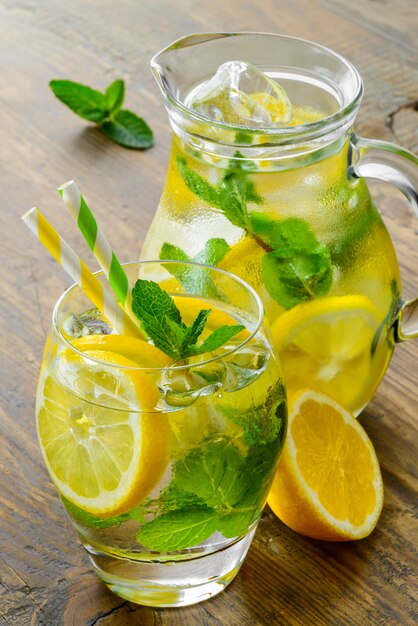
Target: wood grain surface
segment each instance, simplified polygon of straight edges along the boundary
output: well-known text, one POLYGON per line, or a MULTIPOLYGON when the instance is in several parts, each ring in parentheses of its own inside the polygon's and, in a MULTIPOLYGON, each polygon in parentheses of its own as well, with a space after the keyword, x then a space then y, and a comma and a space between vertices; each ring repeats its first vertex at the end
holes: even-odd
MULTIPOLYGON (((361 418, 378 452, 385 486, 385 505, 376 531, 364 541, 344 544, 321 543, 294 534, 266 510, 245 564, 232 586, 211 601, 185 609, 157 610, 133 605, 109 593, 90 571, 87 558, 77 543, 43 465, 34 427, 34 396, 41 353, 54 301, 69 283, 61 269, 36 242, 18 218, 35 203, 60 229, 77 249, 85 249, 54 189, 74 177, 100 219, 109 225, 113 244, 123 261, 137 258, 164 182, 171 133, 158 88, 148 68, 151 55, 175 39, 190 32, 254 30, 285 33, 317 41, 343 54, 357 66, 365 81, 366 95, 356 124, 359 134, 398 142, 413 150, 418 150, 418 76, 416 34, 418 26, 417 0, 228 0, 0 0, 0 161, 1 386, 0 407, 0 624, 18 626, 203 625, 207 626, 302 625, 410 625, 418 623, 416 588, 416 498, 418 342, 399 346, 383 383, 361 418), (47 82, 53 78, 69 78, 101 89, 119 76, 127 81, 127 106, 145 116, 155 132, 155 147, 141 154, 114 145, 52 98, 47 82)), ((418 295, 418 222, 398 191, 388 185, 372 185, 399 254, 405 296, 418 295)))

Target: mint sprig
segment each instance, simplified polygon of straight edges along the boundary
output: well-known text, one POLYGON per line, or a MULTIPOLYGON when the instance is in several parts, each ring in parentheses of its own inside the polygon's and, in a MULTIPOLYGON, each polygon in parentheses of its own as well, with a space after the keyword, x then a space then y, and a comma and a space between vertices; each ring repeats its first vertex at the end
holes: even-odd
POLYGON ((104 93, 79 83, 67 80, 51 80, 50 86, 55 96, 79 116, 88 121, 96 123, 105 135, 118 144, 132 149, 147 149, 153 145, 153 133, 145 121, 129 110, 121 109, 125 94, 125 85, 123 80, 116 80, 108 86, 104 93))
POLYGON ((264 502, 283 438, 283 433, 268 444, 252 445, 245 456, 230 440, 217 437, 215 441, 210 439, 177 461, 173 467, 173 477, 169 485, 161 495, 161 513, 150 522, 143 525, 137 536, 138 541, 144 546, 152 550, 176 551, 199 544, 216 531, 220 531, 225 537, 232 538, 244 534, 259 515, 264 502))
POLYGON ((175 360, 182 360, 197 355, 214 351, 244 329, 244 325, 224 325, 217 328, 198 346, 197 342, 203 331, 208 317, 212 313, 210 309, 200 311, 191 325, 187 326, 182 320, 181 314, 174 301, 158 284, 153 281, 138 279, 132 291, 132 310, 141 322, 143 330, 153 342, 156 347, 175 360))
MULTIPOLYGON (((191 168, 183 156, 177 156, 177 163, 180 174, 189 190, 201 199, 222 211, 229 221, 236 226, 240 227, 248 232, 252 232, 251 224, 249 220, 247 204, 251 202, 259 205, 262 201, 247 173, 252 170, 251 162, 231 163, 220 183, 215 187, 191 168)), ((243 157, 238 151, 234 156, 239 159, 243 157)))
MULTIPOLYGON (((211 185, 206 179, 191 169, 184 156, 177 156, 177 163, 180 174, 189 190, 201 199, 220 210, 232 224, 243 229, 248 237, 252 237, 265 252, 262 258, 262 272, 266 288, 270 296, 284 308, 289 309, 298 304, 326 294, 332 286, 333 264, 329 248, 318 241, 308 222, 300 218, 288 218, 281 220, 275 220, 261 212, 249 211, 248 203, 261 204, 262 200, 249 176, 255 165, 251 161, 243 159, 236 163, 231 161, 230 165, 218 186, 211 185)), ((162 252, 170 253, 169 244, 164 244, 162 252)), ((234 156, 242 158, 238 151, 234 156)))
POLYGON ((309 224, 301 218, 287 218, 283 220, 277 221, 259 213, 251 215, 251 221, 253 229, 266 243, 272 249, 262 257, 262 271, 267 291, 284 309, 289 309, 298 304, 326 294, 332 285, 333 267, 328 247, 318 241, 309 224))

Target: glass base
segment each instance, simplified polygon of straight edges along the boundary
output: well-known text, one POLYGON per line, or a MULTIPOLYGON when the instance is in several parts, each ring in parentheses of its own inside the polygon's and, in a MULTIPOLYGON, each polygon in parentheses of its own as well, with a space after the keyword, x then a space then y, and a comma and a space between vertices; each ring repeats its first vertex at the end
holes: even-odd
POLYGON ((96 550, 91 546, 84 544, 97 575, 107 586, 113 592, 126 600, 143 605, 158 607, 178 607, 190 605, 209 599, 224 589, 234 578, 238 572, 247 553, 256 529, 255 526, 245 537, 222 550, 192 559, 165 563, 138 561, 107 554, 96 550))

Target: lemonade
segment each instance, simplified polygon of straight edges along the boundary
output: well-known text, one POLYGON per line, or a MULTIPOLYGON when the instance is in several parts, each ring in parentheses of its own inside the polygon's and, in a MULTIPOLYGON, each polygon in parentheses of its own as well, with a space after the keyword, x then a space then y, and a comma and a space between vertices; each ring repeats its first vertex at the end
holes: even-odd
MULTIPOLYGON (((173 606, 194 603, 217 593, 234 578, 246 554, 267 496, 286 432, 286 401, 279 368, 263 324, 261 304, 250 289, 225 273, 179 263, 168 267, 154 262, 144 268, 152 273, 153 285, 146 279, 137 282, 133 290, 133 310, 147 306, 162 294, 155 292, 155 280, 174 289, 173 298, 163 302, 181 315, 181 325, 187 337, 200 335, 199 340, 190 342, 189 358, 173 359, 174 342, 165 354, 160 350, 161 336, 155 334, 152 342, 117 334, 75 286, 59 300, 54 313, 54 328, 46 344, 37 393, 37 420, 39 441, 46 466, 99 577, 115 592, 130 600, 155 606, 173 606), (183 275, 189 270, 200 289, 186 292, 172 275, 183 275), (225 293, 229 288, 241 297, 241 306, 233 306, 225 293), (146 303, 142 299, 146 292, 151 296, 146 303)), ((142 312, 144 325, 151 333, 154 322, 142 312)), ((128 268, 128 276, 136 276, 139 265, 128 268)))
MULTIPOLYGON (((166 183, 155 220, 149 232, 143 252, 143 258, 188 258, 214 264, 243 278, 257 290, 263 300, 281 358, 285 377, 290 393, 302 386, 323 390, 356 414, 361 410, 376 388, 387 366, 393 347, 387 332, 399 302, 400 284, 399 269, 391 240, 362 179, 348 180, 346 170, 349 146, 346 141, 300 167, 283 170, 279 160, 242 158, 237 149, 235 158, 223 159, 197 152, 175 135, 166 183), (306 336, 289 346, 291 339, 287 337, 290 313, 297 308, 299 324, 307 327, 306 336), (313 317, 311 305, 316 300, 321 303, 316 315, 330 312, 325 324, 313 317), (338 381, 345 374, 344 385, 338 381), (311 358, 316 354, 320 363, 311 358)), ((306 112, 306 120, 311 119, 312 112, 306 112)))
POLYGON ((312 42, 280 35, 257 33, 191 35, 179 40, 156 55, 150 63, 164 97, 173 133, 171 156, 162 197, 142 250, 142 258, 190 259, 217 266, 243 278, 254 287, 264 302, 289 393, 308 387, 333 398, 356 416, 372 397, 388 365, 395 341, 416 335, 415 304, 401 302, 399 269, 391 239, 368 191, 364 175, 395 182, 414 204, 414 184, 416 157, 391 144, 357 137, 352 128, 363 93, 362 80, 355 68, 343 57, 312 42), (403 310, 410 323, 399 333, 403 310))

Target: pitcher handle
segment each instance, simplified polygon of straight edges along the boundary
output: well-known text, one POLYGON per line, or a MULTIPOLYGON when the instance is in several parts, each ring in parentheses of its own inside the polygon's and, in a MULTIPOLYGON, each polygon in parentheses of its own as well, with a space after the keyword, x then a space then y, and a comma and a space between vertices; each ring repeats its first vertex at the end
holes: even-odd
MULTIPOLYGON (((367 139, 353 134, 351 140, 351 151, 349 167, 349 175, 357 178, 360 177, 373 178, 389 182, 397 186, 408 199, 418 218, 418 158, 412 153, 392 143, 378 140, 367 139)), ((395 341, 399 342, 418 337, 418 298, 402 303, 393 324, 395 341)))

